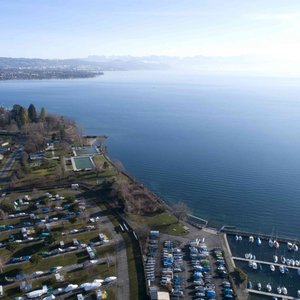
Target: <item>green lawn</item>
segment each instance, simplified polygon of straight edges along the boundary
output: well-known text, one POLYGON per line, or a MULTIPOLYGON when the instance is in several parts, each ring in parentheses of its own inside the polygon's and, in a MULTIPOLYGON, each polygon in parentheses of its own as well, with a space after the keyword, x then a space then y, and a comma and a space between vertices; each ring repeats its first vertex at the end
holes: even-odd
POLYGON ((184 226, 180 223, 178 223, 177 219, 172 214, 165 212, 164 213, 158 214, 151 216, 146 216, 130 215, 131 219, 138 224, 147 224, 150 228, 152 230, 159 230, 160 232, 172 235, 179 236, 185 235, 187 232, 184 228, 184 226))

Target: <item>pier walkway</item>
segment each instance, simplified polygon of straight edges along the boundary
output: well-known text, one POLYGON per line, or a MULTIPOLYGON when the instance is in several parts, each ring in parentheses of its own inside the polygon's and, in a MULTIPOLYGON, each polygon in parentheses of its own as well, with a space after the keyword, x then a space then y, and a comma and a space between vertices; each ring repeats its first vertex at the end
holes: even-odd
POLYGON ((248 262, 253 261, 255 261, 257 263, 269 265, 279 266, 283 266, 288 268, 291 269, 300 269, 300 267, 294 266, 289 265, 291 266, 289 266, 285 264, 269 262, 265 261, 262 261, 255 259, 256 260, 252 259, 248 259, 240 257, 232 257, 233 260, 244 261, 248 262))
POLYGON ((270 293, 268 292, 260 291, 252 289, 248 289, 248 292, 250 293, 266 296, 279 298, 278 299, 290 300, 288 299, 295 299, 294 297, 286 295, 270 293))

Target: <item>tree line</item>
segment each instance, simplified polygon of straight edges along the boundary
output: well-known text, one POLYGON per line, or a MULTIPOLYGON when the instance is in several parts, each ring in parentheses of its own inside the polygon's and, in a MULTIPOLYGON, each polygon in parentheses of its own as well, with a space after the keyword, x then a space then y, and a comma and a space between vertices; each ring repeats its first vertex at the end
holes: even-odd
POLYGON ((15 128, 21 129, 24 125, 31 123, 45 122, 46 118, 46 111, 44 107, 40 109, 39 115, 34 105, 30 104, 28 108, 22 106, 18 104, 14 104, 11 110, 3 107, 0 108, 0 127, 3 129, 7 129, 7 130, 15 128))

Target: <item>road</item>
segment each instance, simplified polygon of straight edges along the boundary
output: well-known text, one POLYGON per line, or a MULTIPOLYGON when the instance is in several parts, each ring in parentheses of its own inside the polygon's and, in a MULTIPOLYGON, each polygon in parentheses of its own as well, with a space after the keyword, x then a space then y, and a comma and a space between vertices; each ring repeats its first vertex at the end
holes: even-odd
POLYGON ((9 173, 11 170, 14 164, 16 159, 20 157, 20 155, 23 150, 22 148, 18 148, 11 154, 5 163, 0 170, 0 182, 8 182, 9 177, 9 173))
POLYGON ((101 224, 102 222, 105 226, 110 232, 112 236, 112 240, 114 241, 116 253, 117 271, 117 299, 130 299, 129 277, 127 257, 126 246, 125 242, 121 234, 116 232, 115 228, 111 221, 109 220, 108 216, 104 215, 97 203, 96 203, 91 199, 89 199, 92 211, 93 217, 99 216, 101 224))

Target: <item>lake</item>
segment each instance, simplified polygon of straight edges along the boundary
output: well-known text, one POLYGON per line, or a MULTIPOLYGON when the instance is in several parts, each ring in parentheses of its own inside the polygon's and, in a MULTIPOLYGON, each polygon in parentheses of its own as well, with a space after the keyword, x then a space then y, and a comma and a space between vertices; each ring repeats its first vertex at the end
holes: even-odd
POLYGON ((171 203, 185 201, 191 209, 192 213, 209 220, 211 226, 236 225, 241 229, 296 237, 300 238, 298 231, 300 224, 300 80, 294 79, 238 77, 219 75, 218 76, 183 73, 173 73, 169 71, 135 72, 107 72, 102 76, 92 79, 29 81, 12 81, 0 82, 0 105, 10 106, 16 103, 27 106, 32 102, 38 107, 45 106, 48 111, 66 115, 74 119, 83 126, 87 134, 105 134, 109 136, 108 145, 110 158, 121 160, 127 171, 167 201, 171 203))

